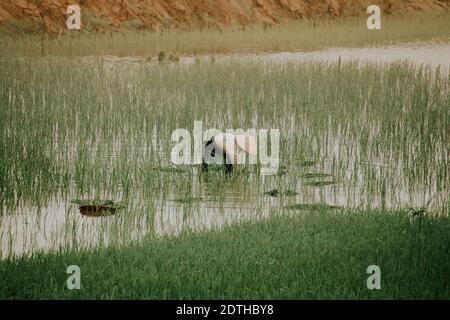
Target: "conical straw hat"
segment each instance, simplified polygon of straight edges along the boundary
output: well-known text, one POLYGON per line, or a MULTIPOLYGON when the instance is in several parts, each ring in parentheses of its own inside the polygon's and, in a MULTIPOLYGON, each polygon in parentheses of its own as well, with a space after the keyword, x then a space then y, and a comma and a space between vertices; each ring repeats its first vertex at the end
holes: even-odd
POLYGON ((225 134, 221 133, 221 134, 215 136, 214 139, 215 144, 225 153, 227 154, 232 161, 234 161, 235 151, 234 153, 235 145, 235 136, 231 134, 225 134))
POLYGON ((235 135, 226 133, 224 134, 220 134, 214 137, 214 141, 219 148, 225 153, 226 153, 232 162, 236 164, 237 158, 237 154, 235 153, 241 150, 248 154, 253 156, 257 154, 257 143, 256 136, 248 135, 235 135))
POLYGON ((250 135, 235 135, 235 140, 239 148, 246 152, 246 153, 251 155, 253 156, 257 155, 257 143, 256 136, 250 135))

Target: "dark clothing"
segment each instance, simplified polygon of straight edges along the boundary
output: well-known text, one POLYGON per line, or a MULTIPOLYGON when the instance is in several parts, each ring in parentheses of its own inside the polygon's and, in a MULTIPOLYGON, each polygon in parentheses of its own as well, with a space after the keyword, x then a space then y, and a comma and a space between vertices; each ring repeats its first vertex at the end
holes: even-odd
POLYGON ((203 171, 208 171, 209 166, 214 165, 219 165, 224 166, 225 172, 228 174, 233 171, 233 166, 231 161, 227 154, 214 142, 214 138, 213 138, 206 142, 204 149, 203 155, 202 168, 203 171))

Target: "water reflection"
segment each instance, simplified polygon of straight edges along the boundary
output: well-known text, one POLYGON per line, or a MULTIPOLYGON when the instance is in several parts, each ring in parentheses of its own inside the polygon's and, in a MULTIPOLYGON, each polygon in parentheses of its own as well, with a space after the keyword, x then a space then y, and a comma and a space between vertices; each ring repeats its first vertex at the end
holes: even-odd
MULTIPOLYGON (((185 64, 191 64, 201 61, 210 61, 213 56, 215 62, 224 62, 230 60, 246 60, 271 63, 276 62, 299 62, 309 60, 316 60, 329 62, 342 61, 353 61, 357 60, 367 62, 391 63, 396 61, 405 60, 418 65, 429 65, 434 68, 440 66, 441 72, 448 72, 450 65, 450 44, 446 43, 424 42, 408 43, 401 45, 396 45, 376 47, 356 48, 331 48, 318 51, 302 52, 280 52, 252 53, 242 54, 238 53, 230 54, 220 54, 200 56, 184 56, 180 57, 180 63, 185 64)), ((123 63, 138 64, 147 62, 147 58, 143 57, 127 57, 105 56, 101 58, 105 64, 123 63)), ((84 61, 98 61, 98 58, 92 57, 84 57, 84 61)))
MULTIPOLYGON (((241 221, 263 219, 273 214, 285 214, 284 207, 291 204, 310 204, 325 203, 329 205, 355 209, 379 208, 389 210, 428 206, 428 210, 434 214, 449 214, 449 177, 442 172, 449 159, 448 147, 440 140, 433 141, 433 148, 423 148, 424 152, 419 155, 414 153, 416 140, 412 138, 407 139, 408 146, 392 143, 389 135, 382 138, 388 142, 379 148, 369 147, 382 132, 382 120, 365 118, 368 134, 365 151, 359 136, 359 124, 352 124, 353 118, 343 121, 342 127, 320 123, 323 119, 316 120, 298 116, 274 119, 291 145, 300 144, 295 137, 300 135, 305 146, 294 150, 313 159, 310 165, 300 165, 296 156, 283 158, 287 173, 279 176, 259 176, 255 173, 236 179, 206 176, 192 168, 178 172, 162 171, 150 178, 164 180, 165 189, 147 190, 132 186, 132 191, 125 194, 124 190, 107 193, 97 190, 88 192, 77 190, 77 186, 56 187, 43 197, 39 197, 39 207, 22 198, 15 207, 4 207, 0 216, 0 257, 4 258, 15 255, 27 255, 34 252, 94 247, 113 243, 119 245, 140 240, 144 237, 156 237, 181 234, 181 232, 217 229, 241 221), (76 205, 69 203, 74 198, 92 198, 100 194, 103 199, 127 200, 127 208, 111 217, 93 218, 81 216, 76 205), (329 174, 333 183, 321 185, 308 184, 307 174, 329 174), (272 197, 263 193, 275 189, 282 191, 295 191, 297 195, 272 197), (188 194, 202 200, 183 203, 174 201, 188 194), (421 155, 420 162, 415 159, 421 155)), ((167 138, 171 133, 153 131, 149 136, 146 129, 134 128, 139 134, 135 142, 124 125, 121 134, 108 138, 106 145, 98 132, 88 144, 90 149, 80 156, 79 148, 68 149, 81 124, 75 121, 74 128, 59 145, 53 145, 50 156, 57 162, 66 165, 81 156, 93 158, 79 160, 82 165, 102 167, 97 177, 100 187, 110 172, 108 168, 126 166, 128 156, 136 157, 136 166, 142 167, 152 160, 151 155, 160 154, 160 170, 169 166, 167 138), (143 147, 139 150, 131 150, 135 146, 143 147)), ((299 61, 307 59, 337 60, 354 59, 387 62, 406 58, 412 62, 442 66, 442 71, 450 66, 450 44, 430 46, 420 46, 350 49, 330 49, 319 52, 234 55, 231 58, 260 59, 268 61, 299 61)), ((105 62, 117 62, 142 63, 138 58, 119 59, 105 56, 105 62)), ((194 57, 183 57, 181 62, 194 63, 194 57)), ((399 128, 409 129, 399 120, 395 124, 399 128)), ((217 60, 230 58, 224 55, 217 60)), ((54 141, 62 141, 56 135, 54 141)))
MULTIPOLYGON (((85 217, 80 214, 76 205, 69 203, 70 197, 53 199, 41 207, 31 206, 22 203, 13 212, 5 209, 0 219, 1 257, 26 255, 38 251, 50 251, 71 248, 91 248, 99 245, 122 244, 140 240, 146 237, 156 237, 180 234, 182 232, 216 229, 238 222, 267 218, 271 215, 287 213, 283 208, 288 205, 297 203, 310 204, 320 203, 347 208, 374 208, 397 209, 409 206, 423 206, 432 195, 422 190, 410 190, 406 186, 394 189, 393 185, 387 186, 385 191, 365 190, 358 185, 348 186, 345 176, 335 184, 319 187, 305 185, 303 179, 292 179, 292 177, 258 177, 249 185, 224 180, 213 188, 198 173, 192 175, 191 193, 199 197, 200 201, 182 203, 174 201, 186 194, 186 190, 172 190, 168 193, 155 194, 151 198, 146 193, 128 199, 127 209, 120 211, 115 216, 96 218, 85 217), (274 188, 297 191, 297 195, 272 197, 263 193, 274 188)), ((448 197, 448 193, 442 192, 433 199, 431 206, 439 210, 444 210, 448 197)))

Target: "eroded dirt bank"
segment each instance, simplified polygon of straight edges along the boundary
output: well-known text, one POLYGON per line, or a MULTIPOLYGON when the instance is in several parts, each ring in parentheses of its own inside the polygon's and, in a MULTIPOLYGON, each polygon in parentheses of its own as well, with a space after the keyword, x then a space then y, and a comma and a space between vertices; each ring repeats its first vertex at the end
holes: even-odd
POLYGON ((273 25, 284 19, 297 19, 317 17, 357 16, 365 14, 365 10, 369 4, 378 4, 386 14, 407 14, 419 11, 429 11, 439 9, 449 10, 450 0, 418 0, 412 1, 390 0, 319 0, 315 1, 305 0, 116 0, 1 0, 0 5, 0 24, 11 31, 60 33, 65 31, 66 8, 71 4, 79 4, 82 10, 82 19, 83 29, 101 31, 118 29, 122 27, 156 30, 167 28, 185 29, 203 27, 213 27, 218 28, 235 23, 240 25, 259 24, 273 25))

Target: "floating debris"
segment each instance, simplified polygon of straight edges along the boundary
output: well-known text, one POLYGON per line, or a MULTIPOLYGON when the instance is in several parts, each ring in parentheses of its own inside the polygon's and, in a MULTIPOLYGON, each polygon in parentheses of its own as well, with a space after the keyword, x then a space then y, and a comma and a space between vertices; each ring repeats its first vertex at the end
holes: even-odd
POLYGON ((111 200, 79 200, 77 199, 70 202, 79 205, 79 209, 81 214, 85 216, 92 217, 98 217, 114 215, 118 210, 125 208, 125 205, 122 203, 115 203, 111 200))
POLYGON ((325 204, 294 204, 286 206, 285 205, 284 209, 291 210, 300 210, 311 211, 330 210, 339 209, 342 207, 325 204))
POLYGON ((308 181, 304 183, 304 185, 311 186, 320 187, 335 184, 335 181, 331 180, 332 181, 323 181, 317 180, 315 181, 308 181))
POLYGON ((333 178, 333 175, 324 173, 307 173, 301 176, 308 181, 303 182, 305 183, 303 184, 309 186, 320 187, 334 184, 336 183, 333 178))
POLYGON ((312 172, 314 173, 307 173, 302 175, 303 178, 308 179, 324 178, 333 177, 333 175, 324 173, 316 173, 312 172))
POLYGON ((174 62, 179 62, 180 58, 176 55, 171 53, 167 55, 164 51, 160 51, 158 55, 158 62, 163 62, 167 61, 174 62))
POLYGON ((405 209, 407 212, 411 223, 416 219, 421 219, 426 215, 427 211, 428 210, 424 207, 417 208, 409 207, 405 209))
POLYGON ((175 202, 187 204, 188 203, 199 202, 203 200, 201 197, 197 197, 187 196, 188 197, 180 198, 173 200, 175 202))
POLYGON ((173 54, 169 54, 168 60, 172 62, 179 62, 179 60, 180 60, 178 56, 173 54))
POLYGON ((165 59, 166 55, 164 51, 160 51, 158 55, 158 60, 159 62, 163 62, 165 59))
POLYGON ((290 190, 289 190, 282 192, 276 189, 273 189, 273 190, 265 192, 264 191, 264 195, 268 195, 274 197, 278 197, 279 195, 284 196, 296 196, 298 193, 294 191, 290 190))
POLYGON ((273 197, 277 197, 280 193, 277 189, 273 189, 273 190, 265 192, 263 193, 266 195, 272 196, 273 197))

